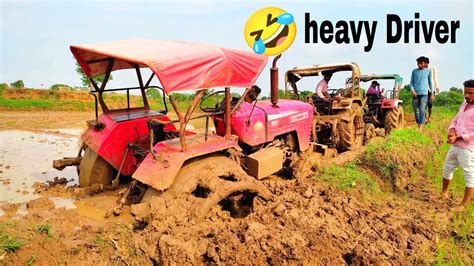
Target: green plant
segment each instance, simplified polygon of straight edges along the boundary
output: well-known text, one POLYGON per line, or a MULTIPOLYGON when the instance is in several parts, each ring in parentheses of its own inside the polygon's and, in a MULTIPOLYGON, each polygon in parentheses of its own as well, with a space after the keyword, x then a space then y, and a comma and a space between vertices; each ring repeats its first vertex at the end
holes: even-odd
POLYGON ((36 227, 36 231, 38 234, 42 234, 46 236, 46 238, 53 238, 51 227, 49 224, 41 224, 43 225, 39 225, 36 227))
POLYGON ((4 232, 1 232, 0 235, 0 247, 3 251, 7 251, 14 252, 19 249, 26 243, 22 242, 24 241, 18 240, 16 236, 12 236, 4 232))
POLYGON ((36 255, 33 255, 29 257, 25 262, 27 265, 32 265, 36 260, 36 255))

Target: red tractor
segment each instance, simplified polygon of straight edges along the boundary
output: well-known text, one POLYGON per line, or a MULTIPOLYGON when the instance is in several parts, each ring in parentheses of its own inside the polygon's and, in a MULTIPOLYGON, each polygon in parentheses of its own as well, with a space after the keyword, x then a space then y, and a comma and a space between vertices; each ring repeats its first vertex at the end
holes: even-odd
POLYGON ((128 193, 135 187, 142 187, 141 196, 145 199, 152 195, 170 195, 174 197, 185 197, 188 203, 201 205, 194 213, 199 217, 204 217, 211 207, 217 204, 232 206, 231 213, 238 213, 243 209, 238 206, 251 204, 256 195, 266 199, 271 196, 268 190, 254 177, 261 178, 283 170, 297 159, 299 154, 309 149, 313 111, 311 104, 293 100, 278 100, 278 71, 275 59, 271 73, 271 100, 257 101, 250 103, 245 101, 246 95, 251 92, 252 86, 267 62, 267 58, 253 53, 205 45, 153 40, 127 40, 88 45, 71 45, 71 51, 94 87, 93 93, 96 97, 96 119, 87 122, 88 128, 82 135, 84 153, 80 152, 75 164, 65 160, 57 160, 55 165, 79 164, 79 184, 83 187, 98 183, 105 186, 117 186, 120 177, 133 177, 128 193), (122 90, 127 92, 135 89, 140 91, 143 102, 142 107, 109 110, 103 93, 122 90), (136 72, 139 87, 106 89, 110 73, 117 70, 128 70, 136 72), (163 110, 151 110, 145 92, 152 87, 163 91, 163 110), (181 91, 194 91, 194 98, 186 111, 180 110, 172 94, 181 91), (205 119, 205 129, 200 133, 187 130, 188 121, 195 119, 205 119), (201 103, 216 95, 221 101, 210 108, 201 103), (231 88, 246 88, 242 96, 236 99, 231 96, 231 88), (172 107, 178 119, 173 119, 168 114, 167 101, 172 107), (99 75, 106 75, 100 87, 92 78, 99 75), (145 67, 151 70, 151 76, 144 80, 141 72, 145 67), (224 88, 204 97, 209 88, 224 88), (102 110, 102 114, 98 116, 98 105, 102 110), (197 106, 202 111, 193 114, 197 106), (215 131, 209 124, 211 120, 214 124, 215 131), (152 86, 152 81, 159 83, 152 86))
MULTIPOLYGON (((404 126, 404 118, 403 101, 398 98, 398 93, 401 88, 403 78, 396 74, 386 74, 382 75, 378 74, 373 74, 371 75, 363 75, 359 78, 361 82, 370 82, 378 84, 377 80, 394 80, 394 84, 393 89, 382 92, 382 90, 375 93, 366 93, 366 103, 364 115, 364 121, 371 124, 377 128, 384 128, 387 135, 393 130, 404 126)), ((351 81, 350 77, 347 82, 351 81)))

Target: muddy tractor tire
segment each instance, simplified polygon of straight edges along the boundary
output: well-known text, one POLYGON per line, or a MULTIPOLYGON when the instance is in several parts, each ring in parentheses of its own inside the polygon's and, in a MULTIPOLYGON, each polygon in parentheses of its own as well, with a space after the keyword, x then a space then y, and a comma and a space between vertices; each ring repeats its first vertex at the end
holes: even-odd
POLYGON ((392 109, 388 110, 386 113, 384 123, 384 127, 387 135, 388 134, 393 130, 395 129, 402 128, 404 125, 404 114, 403 107, 400 105, 392 109))
POLYGON ((92 149, 86 148, 84 155, 81 161, 79 173, 79 183, 80 187, 89 187, 95 184, 101 184, 105 185, 110 184, 114 173, 113 167, 97 154, 92 149))
POLYGON ((254 178, 247 175, 236 162, 224 156, 218 155, 201 157, 188 161, 180 170, 172 186, 167 190, 161 193, 150 187, 147 190, 144 197, 141 202, 150 202, 151 198, 155 196, 165 201, 172 202, 171 207, 176 204, 176 208, 182 207, 189 204, 189 207, 183 208, 192 211, 188 214, 198 219, 203 219, 214 207, 219 206, 230 213, 232 217, 244 217, 250 213, 253 207, 253 200, 256 195, 266 200, 270 198, 271 194, 265 186, 254 178))
POLYGON ((339 137, 339 140, 337 144, 337 149, 341 152, 357 148, 362 146, 364 138, 364 132, 363 111, 360 105, 353 103, 351 110, 345 110, 337 114, 346 117, 350 117, 349 121, 341 119, 337 124, 337 129, 339 137))

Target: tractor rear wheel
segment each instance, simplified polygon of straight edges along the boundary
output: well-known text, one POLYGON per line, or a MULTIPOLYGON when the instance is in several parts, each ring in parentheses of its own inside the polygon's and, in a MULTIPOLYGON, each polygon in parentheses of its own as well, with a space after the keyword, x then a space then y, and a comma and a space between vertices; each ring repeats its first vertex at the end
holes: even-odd
POLYGON ((113 176, 114 171, 113 167, 102 158, 99 155, 89 148, 86 148, 84 155, 81 161, 79 175, 79 183, 80 187, 89 187, 95 184, 101 184, 105 185, 110 184, 113 176))
POLYGON ((341 152, 357 148, 363 144, 364 132, 363 111, 360 105, 353 103, 351 110, 345 110, 337 114, 348 117, 349 117, 349 120, 339 120, 337 124, 337 129, 339 136, 339 140, 337 144, 337 149, 341 152))
POLYGON ((181 169, 178 173, 172 186, 167 190, 161 193, 150 186, 146 192, 142 202, 150 201, 152 196, 156 196, 167 202, 174 202, 168 206, 169 210, 174 209, 173 204, 180 207, 190 204, 186 209, 191 211, 190 216, 194 216, 198 219, 203 219, 215 206, 219 206, 224 210, 229 212, 232 217, 244 217, 250 213, 253 207, 253 200, 256 195, 264 199, 269 199, 271 194, 264 185, 252 177, 248 176, 234 161, 224 156, 216 155, 201 157, 188 161, 181 169))
POLYGON ((387 134, 388 134, 393 130, 398 128, 402 128, 404 125, 404 114, 403 107, 400 105, 392 109, 388 110, 385 115, 384 125, 386 133, 387 134))

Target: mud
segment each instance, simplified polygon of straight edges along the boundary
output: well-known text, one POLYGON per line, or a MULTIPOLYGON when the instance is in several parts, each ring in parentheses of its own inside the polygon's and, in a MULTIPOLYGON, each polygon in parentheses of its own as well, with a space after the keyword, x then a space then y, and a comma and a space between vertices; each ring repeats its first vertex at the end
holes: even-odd
MULTIPOLYGON (((21 131, 0 131, 4 152, 0 156, 0 181, 8 183, 0 186, 2 196, 12 193, 0 201, 0 233, 15 237, 25 244, 14 252, 0 252, 0 264, 13 265, 24 264, 34 258, 34 263, 39 265, 62 264, 82 265, 101 264, 127 264, 140 265, 163 264, 402 264, 420 264, 435 263, 434 255, 440 238, 447 236, 439 228, 439 224, 449 225, 451 215, 448 210, 454 202, 441 203, 430 196, 435 194, 429 181, 421 173, 401 172, 396 176, 407 177, 419 174, 417 181, 407 178, 403 186, 404 197, 397 193, 367 194, 356 189, 344 191, 310 178, 301 177, 291 180, 276 176, 261 181, 272 195, 266 200, 255 196, 250 214, 242 218, 235 218, 219 204, 215 204, 202 218, 192 214, 198 207, 196 199, 189 195, 181 197, 151 197, 147 202, 125 207, 121 215, 104 218, 115 205, 120 191, 107 191, 96 194, 86 189, 78 188, 75 168, 69 172, 58 172, 50 167, 52 158, 57 158, 60 151, 65 155, 75 154, 77 137, 21 131), (5 143, 14 139, 23 146, 18 149, 29 153, 16 155, 5 143), (19 161, 22 157, 30 158, 30 161, 19 161), (40 151, 36 156, 32 145, 40 151)), ((362 158, 366 150, 361 149, 323 160, 325 164, 339 165, 362 158)), ((368 165, 366 169, 375 179, 385 181, 373 166, 368 165)), ((411 167, 403 154, 397 154, 392 161, 411 167)), ((474 255, 468 252, 460 257, 465 261, 474 261, 474 255)), ((383 138, 375 137, 370 142, 384 142, 383 138)), ((317 168, 321 166, 308 159, 310 166, 317 168)), ((427 151, 413 156, 426 156, 427 151)), ((301 161, 294 166, 309 164, 301 161)), ((183 191, 184 187, 178 187, 176 191, 183 191)))

